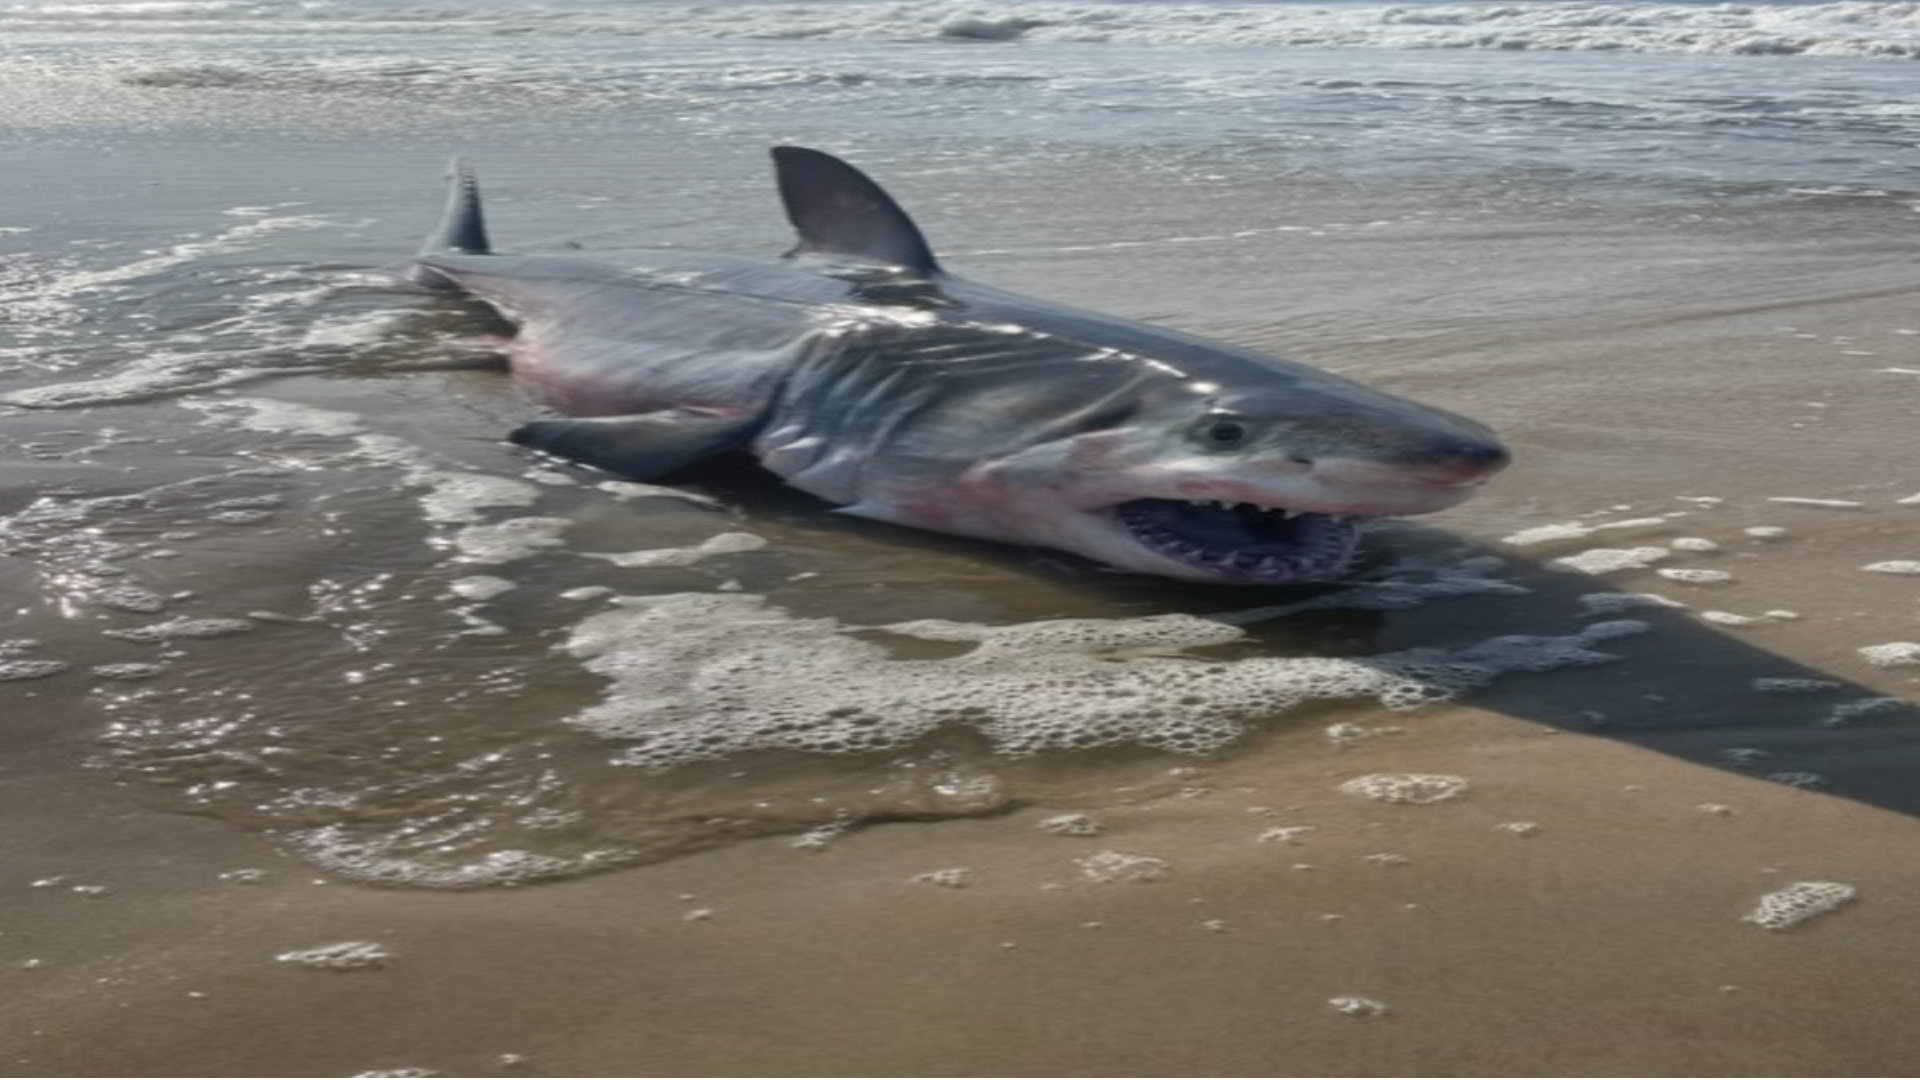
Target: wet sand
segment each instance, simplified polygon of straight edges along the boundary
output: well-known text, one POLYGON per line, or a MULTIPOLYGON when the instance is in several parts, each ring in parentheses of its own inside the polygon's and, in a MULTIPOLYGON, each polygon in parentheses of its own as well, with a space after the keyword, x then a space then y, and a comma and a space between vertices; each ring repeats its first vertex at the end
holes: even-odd
MULTIPOLYGON (((334 435, 210 426, 169 399, 8 414, 10 447, 8 513, 53 490, 146 497, 128 520, 85 519, 67 533, 13 521, 6 584, 39 651, 80 665, 54 678, 7 683, 1 887, 12 897, 0 973, 9 1075, 308 1076, 413 1069, 468 1076, 989 1075, 1887 1075, 1920 1051, 1899 1019, 1915 999, 1915 719, 1911 707, 1843 714, 1841 706, 1914 695, 1914 668, 1869 664, 1860 648, 1918 638, 1915 578, 1861 568, 1920 556, 1909 441, 1920 409, 1920 349, 1905 207, 1816 197, 1650 210, 1554 196, 1552 184, 1452 191, 1302 187, 1281 216, 1255 171, 1227 159, 1198 187, 1177 154, 1096 209, 1063 182, 1102 154, 1024 162, 979 178, 970 199, 1011 209, 985 222, 934 202, 924 215, 936 237, 968 229, 949 261, 993 282, 1295 353, 1490 421, 1517 446, 1520 462, 1488 495, 1433 526, 1503 558, 1531 593, 1472 596, 1288 626, 1356 654, 1579 629, 1588 593, 1659 592, 1686 610, 1626 609, 1653 628, 1608 646, 1618 663, 1507 676, 1465 702, 1402 713, 1344 700, 1287 713, 1206 758, 1126 749, 999 764, 966 737, 947 751, 1003 771, 1005 796, 825 833, 832 804, 756 819, 715 774, 687 798, 717 829, 678 857, 560 880, 465 891, 370 887, 291 856, 288 830, 327 818, 325 799, 481 751, 563 724, 600 686, 555 657, 573 610, 547 599, 476 608, 509 628, 504 645, 450 636, 440 579, 477 571, 423 545, 418 502, 334 435), (262 523, 212 527, 136 569, 184 615, 280 612, 234 644, 184 642, 153 683, 102 678, 86 668, 147 655, 99 632, 132 619, 88 604, 90 538, 158 537, 206 506, 271 489, 292 500, 262 523), (1854 899, 1784 930, 1743 921, 1763 896, 1803 881, 1850 885, 1854 899), (1433 804, 1379 803, 1340 785, 1375 773, 1463 778, 1465 790, 1433 804), (1597 547, 1665 549, 1657 566, 1590 576, 1539 567, 1597 547), (281 957, 337 943, 371 943, 373 963, 337 970, 281 957), (407 679, 447 698, 445 728, 387 701, 407 679), (213 723, 247 691, 261 734, 231 739, 213 723), (491 662, 518 674, 497 695, 465 684, 491 662), (1756 690, 1760 678, 1832 680, 1806 695, 1756 690), (1067 243, 1118 220, 1135 246, 1067 243), (1569 522, 1598 530, 1558 541, 1502 542, 1569 522), (1672 568, 1727 571, 1721 583, 1659 576, 1672 568), (358 664, 380 691, 339 690, 358 664), (229 472, 263 462, 295 467, 276 477, 229 472), (1062 814, 1087 814, 1099 832, 1075 836, 1062 814)), ((1229 610, 1244 601, 1158 588, 1017 555, 841 524, 764 494, 715 518, 694 507, 637 516, 588 487, 547 493, 581 516, 574 544, 602 552, 687 543, 736 527, 771 537, 771 548, 618 585, 664 592, 734 580, 803 614, 874 623, 930 616, 991 622, 1229 610)), ((524 478, 533 466, 489 440, 523 408, 494 375, 383 367, 432 355, 441 329, 407 325, 395 346, 285 345, 287 366, 347 361, 350 367, 249 383, 226 395, 340 410, 480 474, 524 478)), ((215 268, 378 263, 405 215, 361 173, 399 168, 391 149, 230 158, 215 178, 159 151, 99 181, 105 199, 129 198, 160 161, 163 218, 268 202, 300 170, 303 204, 337 180, 354 222, 214 256, 215 268)), ((569 216, 620 187, 590 168, 534 184, 552 148, 502 161, 506 192, 580 196, 514 206, 529 240, 563 238, 569 216)), ((646 785, 577 732, 542 744, 610 818, 646 785)), ((704 210, 677 219, 739 250, 766 231, 704 210)), ((137 296, 220 297, 202 259, 137 296)), ((541 564, 544 589, 590 584, 604 563, 541 564)), ((423 789, 418 800, 514 798, 478 769, 469 790, 423 789)), ((352 806, 362 824, 415 811, 400 790, 352 806)), ((350 312, 375 311, 393 298, 348 292, 350 312)), ((73 372, 14 371, 21 382, 54 386, 73 372)))
POLYGON ((98 778, 12 778, 8 821, 61 819, 60 833, 9 845, 17 941, 6 1008, 13 1075, 351 1075, 411 1067, 451 1075, 1235 1075, 1890 1075, 1920 1047, 1894 1017, 1910 991, 1914 820, 1834 798, 1679 764, 1663 756, 1458 709, 1424 716, 1406 733, 1279 777, 1263 753, 1195 769, 1184 795, 1098 811, 1099 836, 1050 835, 1043 807, 985 820, 878 825, 812 853, 769 838, 633 871, 520 889, 450 894, 369 889, 328 881, 219 823, 143 811, 98 778), (1413 764, 1473 778, 1473 791, 1452 804, 1384 807, 1331 794, 1338 779, 1413 764), (1741 922, 1761 895, 1804 879, 1853 883, 1859 901, 1785 932, 1741 922), (387 955, 377 967, 320 971, 275 957, 339 942, 373 942, 387 955), (1157 880, 1096 882, 1079 862, 1110 850, 1166 860, 1157 880), (915 879, 947 869, 967 872, 959 888, 915 879), (1305 824, 1291 842, 1260 837, 1305 824))

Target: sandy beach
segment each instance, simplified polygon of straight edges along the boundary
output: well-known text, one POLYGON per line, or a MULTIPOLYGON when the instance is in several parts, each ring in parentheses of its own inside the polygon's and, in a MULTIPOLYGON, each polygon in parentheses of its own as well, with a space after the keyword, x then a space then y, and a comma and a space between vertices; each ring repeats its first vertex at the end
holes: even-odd
POLYGON ((9 966, 13 1075, 356 1075, 412 1068, 448 1075, 1442 1075, 1887 1075, 1915 1049, 1886 1011, 1906 993, 1903 923, 1912 918, 1912 817, 1676 762, 1673 758, 1460 709, 1423 715, 1408 733, 1329 756, 1307 734, 1184 772, 1177 794, 1077 812, 1036 806, 991 819, 874 826, 813 852, 768 838, 632 871, 521 889, 449 894, 370 889, 331 881, 216 822, 143 811, 124 790, 56 775, 9 779, 9 821, 61 815, 60 838, 9 847, 17 888, 14 924, 31 935, 30 958, 9 966), (1414 767, 1471 777, 1472 793, 1448 805, 1374 805, 1332 793, 1351 774, 1414 767), (1861 890, 1856 903, 1784 932, 1743 922, 1762 896, 1803 880, 1842 881, 1861 890), (1165 860, 1151 880, 1095 880, 1085 864, 1107 852, 1165 860), (350 942, 377 948, 377 963, 339 971, 285 957, 350 942), (1045 830, 1059 812, 1088 814, 1102 831, 1083 838, 1045 830), (1290 748, 1316 765, 1274 768, 1290 748))

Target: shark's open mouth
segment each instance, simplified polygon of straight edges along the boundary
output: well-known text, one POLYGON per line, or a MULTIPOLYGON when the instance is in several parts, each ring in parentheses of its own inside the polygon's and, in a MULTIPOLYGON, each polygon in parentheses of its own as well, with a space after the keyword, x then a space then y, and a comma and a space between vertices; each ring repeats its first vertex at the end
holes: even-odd
POLYGON ((1355 518, 1316 513, 1265 508, 1246 503, 1236 505, 1142 498, 1115 507, 1118 520, 1142 545, 1157 554, 1224 580, 1261 584, 1283 584, 1321 581, 1340 576, 1356 552, 1361 527, 1355 518))

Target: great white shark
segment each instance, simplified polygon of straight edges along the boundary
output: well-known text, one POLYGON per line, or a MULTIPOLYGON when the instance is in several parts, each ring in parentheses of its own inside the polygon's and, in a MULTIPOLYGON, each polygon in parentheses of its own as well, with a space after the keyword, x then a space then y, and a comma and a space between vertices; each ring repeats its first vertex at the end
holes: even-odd
POLYGON ((563 418, 534 420, 511 434, 516 443, 641 480, 655 479, 722 451, 748 450, 773 474, 853 515, 958 535, 1067 551, 1125 570, 1208 583, 1276 585, 1337 579, 1351 564, 1366 519, 1434 512, 1460 503, 1508 462, 1508 451, 1484 425, 1299 363, 1168 329, 1003 292, 945 272, 916 224, 880 186, 853 166, 816 149, 774 147, 779 192, 800 241, 779 260, 659 250, 622 269, 570 258, 494 255, 472 170, 457 161, 443 223, 404 273, 413 282, 483 300, 518 328, 506 351, 516 383, 563 418))

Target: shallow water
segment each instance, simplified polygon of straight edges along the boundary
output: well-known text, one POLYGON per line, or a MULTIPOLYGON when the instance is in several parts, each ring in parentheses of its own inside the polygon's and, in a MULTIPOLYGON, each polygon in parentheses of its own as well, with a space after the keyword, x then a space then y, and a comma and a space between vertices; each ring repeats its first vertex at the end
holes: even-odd
MULTIPOLYGON (((1044 779, 1003 791, 1006 751, 1114 744, 1212 751, 1294 700, 1376 693, 1331 683, 1315 667, 1326 614, 1287 618, 1276 639, 1296 661, 1241 656, 1209 670, 1219 633, 1126 622, 1067 641, 1049 669, 995 677, 1035 688, 986 720, 958 689, 997 668, 987 644, 913 661, 914 633, 865 644, 853 632, 929 618, 988 624, 1233 612, 1277 599, 1125 579, 1054 557, 840 522, 806 500, 719 475, 721 498, 618 483, 524 457, 496 440, 528 410, 498 373, 457 367, 474 357, 460 313, 337 265, 378 263, 377 227, 309 210, 241 207, 197 233, 117 267, 57 270, 21 355, 54 371, 23 380, 18 447, 42 474, 8 530, 38 576, 27 659, 70 664, 109 715, 110 758, 195 806, 269 831, 333 869, 377 879, 467 884, 651 860, 709 840, 682 820, 725 813, 725 834, 891 815, 989 812, 1046 794, 1044 779), (739 768, 652 779, 620 764, 676 765, 787 746, 909 754, 874 797, 866 773, 810 764, 772 766, 773 786, 714 796, 713 785, 739 768), (638 750, 716 710, 753 718, 701 752, 638 750), (820 712, 804 715, 747 686, 762 669, 811 686, 820 712), (1101 671, 1120 667, 1132 702, 1109 720, 1085 698, 1101 671), (317 238, 321 266, 257 265, 255 251, 317 238), (646 637, 676 626, 709 628, 675 660, 646 637), (956 798, 921 750, 982 774, 956 798), (835 710, 867 716, 884 699, 887 717, 848 744, 835 710), (899 689, 861 688, 835 674, 879 663, 899 689), (1138 649, 1187 651, 1192 661, 1127 660, 1138 649), (717 679, 733 682, 724 701, 688 689, 717 679), (1195 729, 1173 697, 1218 717, 1195 729), (609 607, 609 596, 691 597, 609 607), (1080 688, 1057 701, 1039 695, 1052 682, 1080 688), (909 720, 897 695, 927 697, 909 720)), ((1114 305, 1161 303, 1146 313, 1324 362, 1492 421, 1522 448, 1523 460, 1436 550, 1382 536, 1373 575, 1418 601, 1457 592, 1438 636, 1411 615, 1331 648, 1381 664, 1406 645, 1461 650, 1508 630, 1504 607, 1471 600, 1533 588, 1447 548, 1570 519, 1643 520, 1618 536, 1657 544, 1694 523, 1719 547, 1689 564, 1786 557, 1734 523, 1833 517, 1835 509, 1767 503, 1771 495, 1858 500, 1862 519, 1903 514, 1898 463, 1879 477, 1862 449, 1893 441, 1913 410, 1897 396, 1844 395, 1830 384, 1849 368, 1858 386, 1911 381, 1884 364, 1911 336, 1897 320, 1829 336, 1804 326, 1806 309, 1884 309, 1885 266, 1831 266, 1885 257, 1878 216, 1909 213, 1894 200, 1805 197, 1770 208, 1764 237, 1745 232, 1758 208, 1665 208, 1650 220, 1536 201, 1541 192, 1407 192, 1387 216, 1285 229, 1224 229, 1262 189, 1225 170, 1158 203, 1138 190, 1121 242, 1004 249, 990 230, 970 259, 1018 286, 1023 276, 1096 282, 1114 305), (1294 262, 1313 291, 1272 310, 1270 267, 1294 262), (1752 399, 1735 425, 1697 419, 1738 380, 1752 399), (1167 305, 1164 282, 1198 280, 1204 295, 1167 305), (1748 457, 1771 459, 1762 474, 1721 475, 1748 457), (1806 381, 1807 353, 1844 365, 1806 381)), ((1297 185, 1290 209, 1322 223, 1343 205, 1313 185, 1297 185)), ((1057 186, 1030 184, 1024 212, 1058 222, 1057 186)), ((1557 637, 1578 633, 1582 610, 1560 610, 1557 637)), ((1862 549, 1861 566, 1904 551, 1862 549)), ((507 184, 498 216, 520 208, 507 184)))
POLYGON ((5 83, 8 123, 0 547, 14 617, 4 639, 10 878, 30 909, 8 945, 22 1069, 245 1076, 418 1066, 468 1074, 624 1075, 640 1057, 686 1075, 964 1074, 1041 1061, 1064 1075, 1268 1075, 1276 1056, 1379 1076, 1445 1055, 1466 1070, 1790 1069, 1843 1043, 1856 1072, 1899 1057, 1898 1040, 1858 1038, 1849 1010, 1901 994, 1912 796, 1916 528, 1920 489, 1905 451, 1920 407, 1911 174, 1899 59, 1303 49, 1249 54, 1223 41, 928 43, 521 35, 219 22, 22 35, 37 68, 5 83), (1376 536, 1361 586, 1333 596, 1201 589, 1110 574, 1068 559, 843 520, 751 477, 719 470, 682 489, 644 488, 528 457, 499 439, 531 410, 481 358, 489 323, 377 276, 431 226, 446 152, 479 159, 502 247, 602 256, 663 244, 771 254, 786 244, 761 153, 782 139, 843 151, 894 189, 959 273, 1308 359, 1495 425, 1519 461, 1474 503, 1376 536), (1076 1041, 1033 1015, 1121 969, 1183 970, 1204 954, 1218 984, 1103 991, 1103 1005, 1140 1035, 1076 1041), (1860 899, 1779 938, 1738 918, 1770 888, 1830 878, 1860 899), (1668 1032, 1625 1048, 1588 1046, 1576 1015, 1657 1027, 1678 1008, 1703 1033, 1781 1031, 1738 1047, 1668 1032), (1462 777, 1464 794, 1429 806, 1376 805, 1340 785, 1377 773, 1462 777), (396 955, 369 971, 301 974, 275 954, 371 935, 396 955), (1515 77, 1633 89, 1632 120, 1514 90, 1515 77), (1109 851, 1165 861, 1158 882, 1100 881, 1081 863, 1109 851), (1207 1003, 1212 1040, 1153 1039, 1172 1000, 1207 1003), (832 995, 790 977, 835 951, 855 983, 832 995), (1459 1040, 1515 1013, 1542 1018, 1530 1040, 1459 1040), (1588 960, 1554 995, 1530 971, 1544 954, 1588 960), (1806 1025, 1775 1024, 1811 984, 1835 1003, 1806 1025), (1681 84, 1726 90, 1718 111, 1680 118, 1681 84), (1279 995, 1279 1033, 1249 1038, 1254 1001, 1279 995), (543 881, 527 890, 379 891, 356 883, 465 887, 543 881), (1465 140, 1507 92, 1514 129, 1465 140), (1381 999, 1383 1030, 1329 1000, 1381 999), (247 1033, 310 1018, 284 1049, 247 1033), (675 741, 719 713, 729 742, 675 741), (1043 826, 1068 811, 1101 823, 1096 836, 1043 826), (1131 47, 1164 60, 1157 75, 1113 61, 1131 47), (687 1004, 736 998, 760 1019, 687 1004), (1742 93, 1763 122, 1726 123, 1742 93), (1492 858, 1489 835, 1529 853, 1492 858))

